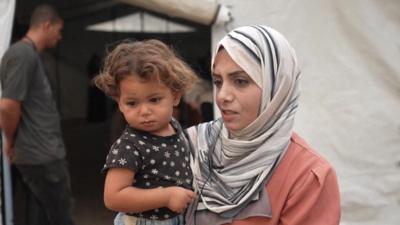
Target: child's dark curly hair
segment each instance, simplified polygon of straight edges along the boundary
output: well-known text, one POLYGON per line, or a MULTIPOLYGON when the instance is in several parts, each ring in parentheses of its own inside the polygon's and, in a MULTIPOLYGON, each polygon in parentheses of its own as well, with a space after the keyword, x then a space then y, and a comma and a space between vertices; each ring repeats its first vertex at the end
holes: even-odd
POLYGON ((154 39, 142 41, 125 41, 117 45, 106 57, 102 71, 94 78, 94 82, 97 87, 105 92, 105 94, 111 97, 119 97, 119 83, 127 76, 138 76, 144 80, 159 81, 171 89, 174 93, 184 94, 197 80, 197 76, 193 70, 181 59, 177 55, 174 50, 162 42, 154 39))

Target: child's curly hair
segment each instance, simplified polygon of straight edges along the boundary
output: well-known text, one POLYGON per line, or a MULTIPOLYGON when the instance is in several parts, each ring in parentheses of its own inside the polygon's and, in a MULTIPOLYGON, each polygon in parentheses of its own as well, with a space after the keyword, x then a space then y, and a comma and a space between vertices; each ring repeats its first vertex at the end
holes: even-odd
POLYGON ((154 39, 142 41, 125 41, 117 45, 106 57, 102 71, 93 80, 96 86, 105 92, 105 94, 111 97, 119 97, 119 83, 127 76, 133 75, 149 81, 157 81, 161 82, 173 91, 180 94, 184 94, 197 80, 197 76, 193 70, 181 59, 177 55, 174 50, 162 42, 154 39))

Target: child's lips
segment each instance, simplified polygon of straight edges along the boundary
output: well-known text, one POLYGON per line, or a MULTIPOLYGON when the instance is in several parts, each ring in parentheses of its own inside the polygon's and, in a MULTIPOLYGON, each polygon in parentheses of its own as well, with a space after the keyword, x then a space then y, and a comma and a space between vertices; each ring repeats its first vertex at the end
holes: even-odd
POLYGON ((140 123, 145 126, 150 126, 154 124, 156 122, 154 121, 145 121, 140 123))

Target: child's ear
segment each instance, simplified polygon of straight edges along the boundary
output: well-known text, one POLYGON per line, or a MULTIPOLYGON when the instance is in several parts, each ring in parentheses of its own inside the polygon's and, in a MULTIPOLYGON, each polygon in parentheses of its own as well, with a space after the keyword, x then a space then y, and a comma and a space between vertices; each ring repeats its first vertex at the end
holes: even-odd
POLYGON ((180 100, 182 96, 182 94, 177 92, 173 92, 173 94, 172 92, 174 100, 173 102, 173 106, 178 106, 180 102, 180 100))
POLYGON ((117 104, 120 109, 120 104, 121 106, 120 101, 120 100, 119 96, 110 96, 117 104))
POLYGON ((111 97, 115 102, 119 104, 119 96, 111 96, 111 97))

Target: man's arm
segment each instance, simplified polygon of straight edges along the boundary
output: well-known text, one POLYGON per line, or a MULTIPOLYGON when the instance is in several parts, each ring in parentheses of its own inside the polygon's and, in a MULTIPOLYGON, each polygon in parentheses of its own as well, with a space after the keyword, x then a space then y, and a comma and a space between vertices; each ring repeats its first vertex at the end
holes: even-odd
POLYGON ((11 161, 14 153, 13 149, 15 137, 16 132, 20 121, 21 115, 21 102, 15 100, 4 98, 0 98, 0 126, 4 133, 5 139, 3 144, 6 154, 11 161))

